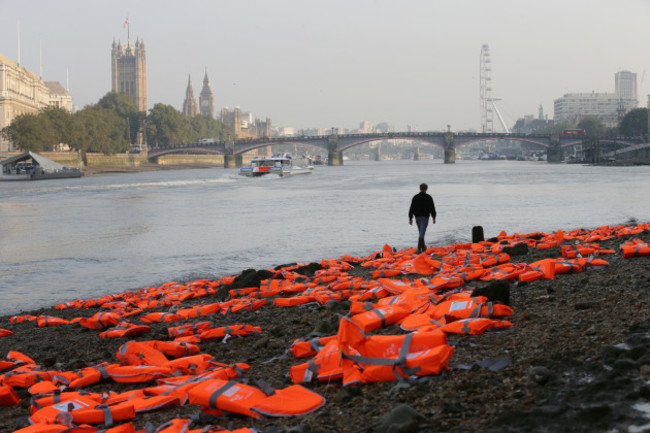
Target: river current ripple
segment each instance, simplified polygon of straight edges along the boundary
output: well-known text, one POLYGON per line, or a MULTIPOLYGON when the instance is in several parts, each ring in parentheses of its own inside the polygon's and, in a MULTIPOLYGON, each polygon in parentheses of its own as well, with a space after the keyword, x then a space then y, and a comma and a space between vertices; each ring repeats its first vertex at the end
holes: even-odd
POLYGON ((399 249, 417 245, 417 228, 408 225, 407 209, 421 182, 428 183, 438 211, 437 224, 428 226, 427 244, 440 245, 471 240, 471 227, 481 224, 487 238, 500 232, 525 233, 650 221, 650 167, 606 167, 507 161, 459 161, 455 164, 443 164, 441 160, 368 162, 348 161, 341 167, 318 166, 310 176, 243 178, 233 169, 219 168, 95 175, 82 178, 29 182, 0 182, 0 314, 12 314, 76 299, 84 299, 177 281, 235 275, 248 268, 262 269, 295 262, 302 263, 345 255, 366 256, 386 244, 399 249))

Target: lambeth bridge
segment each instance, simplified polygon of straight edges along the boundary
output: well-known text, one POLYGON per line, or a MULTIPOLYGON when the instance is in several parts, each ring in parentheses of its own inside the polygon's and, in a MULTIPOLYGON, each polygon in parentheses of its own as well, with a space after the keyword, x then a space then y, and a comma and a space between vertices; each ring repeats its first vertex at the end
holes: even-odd
MULTIPOLYGON (((645 137, 589 137, 570 135, 499 133, 456 133, 448 131, 446 132, 402 132, 355 134, 336 134, 315 136, 282 137, 245 140, 233 140, 222 142, 212 139, 201 139, 198 143, 163 147, 158 146, 150 147, 148 153, 149 160, 155 162, 163 155, 175 153, 210 153, 224 155, 224 165, 227 169, 242 166, 242 154, 256 149, 279 144, 305 144, 323 149, 328 155, 328 165, 343 165, 343 151, 362 144, 386 140, 407 140, 440 147, 444 150, 444 163, 454 163, 456 158, 456 148, 481 142, 517 141, 536 145, 547 151, 547 161, 552 162, 559 162, 563 160, 564 149, 574 146, 579 146, 587 159, 597 163, 601 151, 623 149, 645 143, 645 137)), ((419 159, 419 146, 414 158, 419 159)))

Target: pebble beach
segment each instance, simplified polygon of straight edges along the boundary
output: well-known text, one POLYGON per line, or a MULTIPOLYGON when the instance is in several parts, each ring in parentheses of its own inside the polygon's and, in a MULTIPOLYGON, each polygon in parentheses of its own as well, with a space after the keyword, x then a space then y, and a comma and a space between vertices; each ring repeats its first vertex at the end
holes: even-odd
MULTIPOLYGON (((126 395, 152 395, 165 378, 198 375, 202 368, 173 369, 168 375, 126 383, 107 376, 73 389, 69 378, 79 378, 79 372, 97 365, 126 365, 117 353, 127 342, 180 341, 169 328, 196 325, 183 341, 197 346, 202 359, 229 372, 228 379, 270 393, 299 385, 322 402, 296 416, 249 415, 217 406, 207 411, 203 405, 177 399, 156 410, 141 411, 127 419, 89 425, 84 431, 134 431, 159 432, 186 431, 331 432, 625 432, 650 430, 650 418, 644 410, 650 397, 650 295, 650 255, 621 246, 650 243, 650 224, 631 223, 619 226, 590 229, 559 228, 555 233, 510 234, 506 232, 474 244, 431 245, 423 255, 384 246, 364 257, 347 256, 318 263, 292 263, 269 269, 251 270, 216 281, 177 282, 96 300, 83 300, 0 318, 0 329, 7 331, 0 343, 0 432, 70 431, 71 425, 79 425, 69 415, 42 422, 34 401, 45 394, 59 395, 82 390, 100 399, 126 400, 126 395), (337 335, 342 320, 381 306, 381 300, 400 295, 394 291, 378 292, 377 287, 393 287, 397 284, 420 289, 424 283, 435 296, 464 292, 510 308, 511 314, 491 319, 506 321, 512 326, 495 326, 474 335, 446 331, 446 344, 453 352, 437 374, 404 374, 394 380, 374 381, 368 378, 346 386, 347 375, 295 382, 295 367, 314 358, 316 353, 299 358, 290 350, 295 342, 337 335), (114 337, 99 336, 116 328, 117 322, 85 327, 94 316, 111 311, 141 331, 114 337), (565 272, 556 265, 553 275, 534 275, 542 262, 547 263, 581 259, 581 266, 565 272), (461 283, 444 286, 437 279, 443 271, 458 276, 454 269, 465 268, 461 283), (210 329, 226 329, 226 336, 200 338, 199 325, 207 322, 210 329), (504 275, 494 278, 496 266, 507 264, 529 277, 504 275), (176 319, 170 322, 142 320, 153 313, 168 313, 176 319), (473 257, 501 256, 491 267, 473 257), (204 314, 191 317, 189 311, 205 307, 204 314), (467 276, 469 267, 482 270, 467 276)), ((366 336, 408 335, 402 318, 367 331, 366 336)), ((351 365, 363 376, 367 365, 351 365)), ((351 349, 339 342, 341 353, 351 349)), ((75 413, 71 406, 61 412, 75 413)))

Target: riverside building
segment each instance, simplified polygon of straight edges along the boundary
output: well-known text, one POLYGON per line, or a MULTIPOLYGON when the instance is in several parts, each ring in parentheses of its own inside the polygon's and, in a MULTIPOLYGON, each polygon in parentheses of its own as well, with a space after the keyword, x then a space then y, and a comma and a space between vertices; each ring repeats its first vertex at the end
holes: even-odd
POLYGON ((127 44, 123 47, 120 42, 113 41, 111 53, 111 61, 112 91, 127 94, 131 97, 138 110, 147 112, 147 91, 146 84, 147 80, 146 69, 146 52, 144 42, 137 38, 134 47, 128 39, 127 44))
POLYGON ((608 128, 617 126, 625 113, 638 106, 636 78, 636 74, 626 71, 621 71, 615 74, 615 93, 568 93, 559 98, 554 100, 554 122, 567 122, 576 124, 586 117, 594 117, 600 119, 608 128))
MULTIPOLYGON (((69 93, 60 83, 51 81, 43 82, 38 75, 26 68, 22 67, 16 62, 1 54, 0 55, 0 130, 11 124, 16 117, 23 114, 36 114, 39 110, 49 107, 56 107, 65 109, 71 112, 73 107, 72 98, 69 93)), ((0 134, 0 152, 11 152, 15 150, 12 142, 3 139, 0 134)))

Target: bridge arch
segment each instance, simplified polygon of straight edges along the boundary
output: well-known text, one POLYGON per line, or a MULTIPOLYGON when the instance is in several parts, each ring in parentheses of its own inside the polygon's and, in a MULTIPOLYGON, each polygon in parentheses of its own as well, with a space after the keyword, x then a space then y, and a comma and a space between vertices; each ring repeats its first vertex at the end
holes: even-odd
POLYGON ((308 141, 292 140, 293 141, 275 140, 260 142, 252 142, 248 145, 245 143, 238 143, 238 147, 235 151, 235 154, 243 154, 250 151, 274 145, 297 144, 305 145, 318 148, 324 150, 325 152, 328 150, 327 146, 323 146, 322 144, 308 141))
POLYGON ((340 144, 337 150, 340 151, 344 151, 359 145, 378 141, 395 140, 413 141, 416 142, 436 146, 444 149, 444 144, 442 140, 435 140, 431 138, 409 136, 393 135, 395 136, 380 137, 376 137, 362 138, 340 144))

